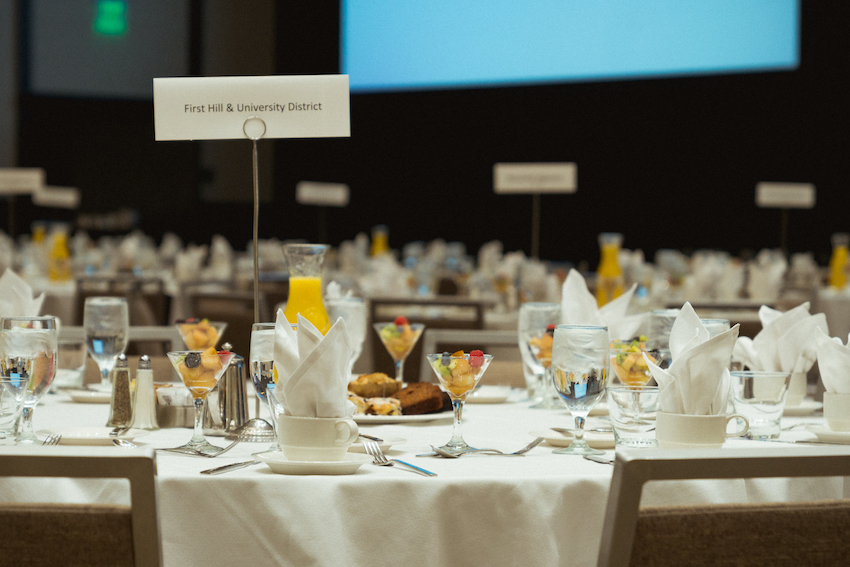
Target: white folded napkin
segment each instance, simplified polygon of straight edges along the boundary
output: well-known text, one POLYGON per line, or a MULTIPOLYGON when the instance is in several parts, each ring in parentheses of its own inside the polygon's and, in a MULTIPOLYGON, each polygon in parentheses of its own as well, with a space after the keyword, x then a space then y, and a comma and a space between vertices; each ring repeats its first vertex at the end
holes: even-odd
POLYGON ((571 269, 562 287, 561 305, 562 311, 562 323, 576 325, 603 325, 608 327, 609 336, 613 339, 626 340, 639 335, 641 330, 648 318, 648 313, 627 315, 628 307, 636 288, 636 284, 619 297, 598 309, 596 298, 588 290, 585 279, 577 270, 571 269))
POLYGON ((286 415, 305 417, 349 417, 353 415, 355 407, 347 398, 347 389, 349 378, 350 343, 344 320, 339 318, 324 337, 313 324, 299 314, 297 330, 293 330, 282 310, 278 310, 276 320, 274 358, 275 369, 279 375, 274 394, 281 403, 286 415))
MULTIPOLYGON (((850 394, 850 347, 843 345, 838 337, 831 338, 826 335, 821 335, 818 340, 816 349, 820 375, 826 391, 841 394, 850 394)), ((847 343, 850 344, 850 336, 847 343)))
POLYGON ((685 303, 673 325, 670 336, 670 346, 672 362, 668 369, 662 369, 644 356, 653 377, 659 385, 659 410, 668 413, 695 415, 725 415, 730 388, 729 362, 738 332, 738 325, 723 333, 711 338, 690 303, 685 303))
POLYGON ((759 310, 759 317, 763 328, 754 339, 743 337, 738 338, 733 353, 733 359, 742 363, 752 371, 779 371, 793 373, 805 373, 811 368, 817 358, 817 348, 818 338, 829 333, 825 315, 821 313, 813 315, 809 314, 809 303, 806 302, 786 312, 781 312, 763 305, 759 310))
POLYGON ((34 299, 32 289, 28 283, 11 270, 7 268, 0 279, 0 317, 31 317, 39 315, 45 296, 43 293, 34 299))

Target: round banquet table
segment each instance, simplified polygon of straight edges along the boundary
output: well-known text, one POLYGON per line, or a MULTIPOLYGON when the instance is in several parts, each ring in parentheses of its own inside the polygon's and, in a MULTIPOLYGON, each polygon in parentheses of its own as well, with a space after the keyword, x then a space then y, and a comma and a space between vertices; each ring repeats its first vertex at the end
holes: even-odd
MULTIPOLYGON (((521 457, 471 455, 453 459, 415 456, 449 440, 453 421, 449 414, 432 422, 361 425, 361 431, 385 438, 405 438, 387 454, 439 473, 431 479, 394 467, 363 465, 354 475, 278 475, 262 464, 216 476, 200 475, 200 470, 251 459, 251 453, 267 449, 269 443, 241 443, 221 458, 209 459, 157 452, 157 490, 165 566, 220 565, 284 565, 373 566, 385 564, 450 566, 479 565, 595 565, 613 467, 572 456, 556 455, 546 442, 521 457)), ((844 478, 797 479, 711 480, 649 483, 644 489, 642 505, 780 501, 840 498, 848 496, 844 478)), ((515 390, 506 403, 467 404, 464 413, 463 435, 470 444, 515 451, 535 438, 529 433, 550 427, 570 427, 572 421, 566 409, 530 410, 520 392, 515 390)), ((0 501, 130 503, 126 484, 116 480, 20 479, 0 479, 0 501)), ((33 414, 36 430, 105 425, 109 405, 74 403, 62 392, 48 395, 33 414)), ((155 448, 177 447, 190 439, 190 429, 163 429, 137 439, 138 444, 155 448)), ((787 445, 738 439, 726 441, 726 447, 775 447, 787 445)), ((815 438, 801 427, 781 434, 785 440, 815 438)), ((824 421, 817 416, 784 418, 783 425, 824 421)), ((590 418, 589 428, 605 418, 590 418)), ((210 438, 223 447, 225 439, 210 438)))

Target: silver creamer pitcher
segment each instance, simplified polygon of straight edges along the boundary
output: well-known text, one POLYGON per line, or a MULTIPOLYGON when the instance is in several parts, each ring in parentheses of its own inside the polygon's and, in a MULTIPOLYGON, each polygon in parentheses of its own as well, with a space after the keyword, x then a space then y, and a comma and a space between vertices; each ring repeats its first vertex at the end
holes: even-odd
MULTIPOLYGON (((244 360, 241 356, 234 354, 218 383, 208 394, 204 419, 204 431, 206 435, 221 436, 229 435, 245 424, 248 420, 248 408, 246 383, 247 373, 244 360)), ((230 344, 224 343, 223 350, 230 350, 230 344)))

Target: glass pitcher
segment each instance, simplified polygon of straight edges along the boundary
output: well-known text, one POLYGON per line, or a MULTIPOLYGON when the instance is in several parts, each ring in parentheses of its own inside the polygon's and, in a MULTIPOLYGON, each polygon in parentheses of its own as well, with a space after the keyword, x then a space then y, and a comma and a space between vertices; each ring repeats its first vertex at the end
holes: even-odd
POLYGON ((331 322, 322 300, 322 274, 324 261, 328 246, 317 244, 285 244, 282 249, 289 274, 289 292, 287 304, 284 313, 289 322, 295 324, 299 313, 306 318, 324 334, 331 328, 331 322))
POLYGON ((597 272, 596 298, 599 308, 624 293, 624 279, 618 260, 618 256, 623 240, 623 235, 619 233, 600 233, 599 238, 601 257, 597 272))

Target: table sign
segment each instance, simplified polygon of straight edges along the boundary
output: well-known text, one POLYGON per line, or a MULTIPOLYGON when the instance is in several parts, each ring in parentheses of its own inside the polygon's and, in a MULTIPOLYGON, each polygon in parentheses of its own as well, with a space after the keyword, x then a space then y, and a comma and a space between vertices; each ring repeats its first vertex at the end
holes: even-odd
POLYGON ((75 209, 79 208, 81 197, 79 189, 71 187, 62 187, 46 186, 37 189, 32 195, 32 200, 35 205, 45 207, 52 207, 70 209, 75 209))
POLYGON ((347 206, 349 202, 350 190, 348 184, 301 181, 296 186, 296 202, 303 205, 331 206, 338 207, 343 207, 347 206))
POLYGON ((254 207, 253 220, 254 321, 259 324, 259 273, 258 248, 259 191, 257 140, 263 138, 291 138, 350 137, 349 79, 347 75, 192 77, 153 78, 155 134, 156 141, 173 140, 204 140, 249 138, 252 142, 253 186, 254 207))
POLYGON ((499 194, 529 194, 533 195, 532 210, 532 257, 539 258, 540 208, 540 195, 544 193, 548 194, 557 193, 575 193, 577 189, 577 164, 573 162, 555 162, 551 163, 496 163, 493 167, 493 173, 494 193, 499 194))
POLYGON ((189 140, 239 139, 246 137, 242 126, 249 117, 258 117, 265 123, 266 131, 262 137, 275 138, 350 137, 350 125, 348 75, 316 75, 306 76, 212 77, 153 78, 155 133, 156 141, 189 140))
POLYGON ((45 171, 40 168, 0 168, 0 194, 7 195, 13 195, 30 194, 45 184, 45 171))
POLYGON ((756 186, 755 199, 756 205, 761 208, 782 208, 782 214, 780 236, 782 250, 787 253, 789 209, 813 209, 816 202, 816 189, 814 184, 808 183, 768 182, 759 182, 756 186))

